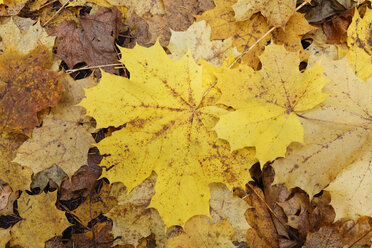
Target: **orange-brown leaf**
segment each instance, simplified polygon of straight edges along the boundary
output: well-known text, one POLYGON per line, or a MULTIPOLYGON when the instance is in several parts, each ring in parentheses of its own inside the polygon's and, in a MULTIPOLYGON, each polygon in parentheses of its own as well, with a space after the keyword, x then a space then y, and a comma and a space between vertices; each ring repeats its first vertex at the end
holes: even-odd
POLYGON ((58 73, 48 70, 47 67, 50 61, 50 55, 47 47, 43 46, 39 46, 27 54, 23 54, 11 47, 6 50, 0 57, 0 128, 16 132, 23 132, 29 135, 33 128, 39 124, 37 116, 37 112, 49 106, 55 106, 63 90, 63 86, 59 79, 58 73))

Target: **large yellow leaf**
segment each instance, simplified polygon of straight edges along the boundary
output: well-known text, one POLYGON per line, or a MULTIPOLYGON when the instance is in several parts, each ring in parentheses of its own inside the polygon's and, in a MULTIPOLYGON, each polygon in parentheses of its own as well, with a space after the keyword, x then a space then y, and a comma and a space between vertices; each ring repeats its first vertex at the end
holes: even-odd
POLYGON ((234 230, 226 219, 220 222, 213 224, 209 224, 207 216, 195 216, 187 221, 184 228, 185 232, 173 238, 168 239, 166 243, 166 248, 171 248, 175 247, 180 248, 208 247, 225 248, 232 248, 236 247, 232 242, 231 238, 234 232, 234 230))
POLYGON ((238 0, 236 4, 232 5, 235 12, 235 18, 239 21, 243 21, 249 19, 254 13, 261 12, 268 20, 269 26, 279 26, 284 27, 287 22, 291 16, 295 13, 296 9, 296 0, 238 0))
POLYGON ((220 103, 234 107, 236 111, 222 115, 215 128, 219 137, 229 141, 232 151, 249 146, 256 146, 256 156, 262 165, 266 162, 285 155, 286 147, 292 142, 303 142, 303 129, 296 114, 311 109, 323 101, 327 95, 320 91, 328 80, 323 76, 321 67, 316 65, 302 73, 298 70, 299 60, 298 53, 287 52, 282 45, 270 44, 260 58, 263 68, 257 72, 249 67, 243 65, 236 69, 228 70, 218 76, 218 86, 222 92, 220 103))
POLYGON ((275 183, 284 183, 289 187, 300 187, 311 196, 324 189, 330 191, 333 206, 336 212, 336 218, 354 218, 360 215, 372 215, 371 207, 371 200, 372 185, 371 181, 372 147, 372 107, 371 103, 372 93, 372 79, 365 83, 357 77, 348 65, 347 59, 336 61, 323 57, 320 64, 325 68, 325 75, 332 80, 324 87, 324 91, 329 93, 329 97, 317 108, 305 114, 302 120, 305 130, 304 145, 293 144, 288 150, 286 158, 277 160, 273 165, 276 172, 275 183))
POLYGON ((350 65, 354 71, 357 76, 365 81, 372 76, 372 24, 371 26, 372 18, 372 11, 368 7, 363 18, 360 17, 358 10, 355 11, 352 22, 349 27, 347 32, 348 36, 347 40, 350 50, 348 56, 348 60, 350 65))
POLYGON ((86 107, 88 115, 93 116, 97 122, 97 128, 126 125, 100 142, 97 146, 102 154, 110 154, 103 159, 101 164, 110 170, 102 173, 113 182, 122 181, 131 190, 149 176, 153 170, 157 173, 158 177, 155 189, 156 193, 150 205, 158 210, 166 225, 181 224, 193 215, 200 214, 208 214, 209 206, 208 202, 210 194, 208 184, 212 182, 225 182, 229 187, 243 185, 250 178, 248 170, 253 161, 251 151, 244 149, 231 153, 227 142, 218 139, 216 133, 210 130, 215 124, 220 113, 227 111, 218 107, 201 104, 203 94, 205 90, 202 86, 202 67, 198 66, 189 53, 177 61, 171 60, 158 43, 150 48, 137 46, 133 49, 120 49, 123 56, 122 61, 130 72, 130 80, 122 77, 104 73, 100 82, 97 86, 86 91, 87 98, 82 101, 81 106, 86 107))
POLYGON ((51 238, 57 235, 61 235, 63 230, 68 227, 68 222, 63 211, 57 210, 55 205, 57 197, 57 192, 49 193, 47 194, 43 193, 39 195, 28 195, 25 191, 18 200, 18 211, 22 219, 11 228, 11 246, 15 245, 19 245, 30 248, 37 248, 44 247, 44 243, 51 238))

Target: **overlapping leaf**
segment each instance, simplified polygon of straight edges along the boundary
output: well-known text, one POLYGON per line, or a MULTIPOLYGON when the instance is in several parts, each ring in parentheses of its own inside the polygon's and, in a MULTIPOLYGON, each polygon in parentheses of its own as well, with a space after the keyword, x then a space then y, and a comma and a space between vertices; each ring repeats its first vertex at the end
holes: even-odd
POLYGON ((26 54, 22 54, 10 46, 0 57, 0 95, 2 96, 0 100, 0 128, 11 131, 19 132, 23 132, 29 135, 34 127, 40 123, 37 117, 37 112, 49 106, 55 106, 63 90, 63 86, 59 79, 58 73, 49 70, 51 55, 47 47, 40 45, 33 50, 26 54))
POLYGON ((336 218, 354 218, 359 215, 372 215, 370 205, 371 201, 370 194, 372 190, 372 185, 369 179, 371 175, 371 116, 372 111, 370 103, 371 99, 372 85, 370 80, 365 83, 354 75, 346 60, 333 61, 322 57, 321 65, 325 68, 325 73, 332 81, 324 87, 329 96, 319 107, 305 114, 302 120, 305 130, 305 138, 304 145, 292 145, 288 150, 286 158, 278 160, 273 165, 276 171, 276 182, 286 183, 288 187, 300 187, 312 195, 325 188, 330 191, 332 199, 331 203, 336 211, 336 218), (346 187, 345 182, 351 182, 346 187))
POLYGON ((236 111, 222 115, 215 128, 219 137, 229 141, 232 151, 249 146, 256 146, 256 156, 262 164, 285 155, 286 147, 292 142, 303 142, 303 129, 296 114, 309 110, 323 101, 327 95, 320 91, 327 81, 322 73, 322 69, 318 64, 302 73, 298 70, 299 60, 298 53, 287 52, 282 46, 272 44, 266 47, 265 52, 260 58, 262 63, 262 69, 256 72, 249 67, 243 65, 238 68, 224 71, 224 73, 218 75, 218 86, 222 92, 222 96, 219 102, 236 109, 236 111))
POLYGON ((202 213, 208 214, 209 189, 208 183, 218 181, 226 183, 229 187, 243 185, 249 177, 248 165, 253 162, 250 151, 245 149, 231 153, 227 143, 218 139, 215 133, 209 129, 214 126, 217 120, 217 114, 226 110, 213 106, 205 106, 201 104, 203 94, 205 90, 202 86, 202 68, 196 64, 189 53, 177 61, 172 61, 158 43, 152 47, 147 49, 139 46, 132 50, 126 49, 121 50, 123 57, 122 61, 131 73, 131 80, 104 73, 99 85, 86 91, 87 98, 82 101, 81 105, 87 108, 87 114, 96 118, 98 128, 125 125, 122 129, 113 133, 98 144, 101 153, 111 155, 104 158, 101 164, 110 170, 104 173, 111 181, 122 181, 130 190, 140 183, 154 171, 158 174, 157 184, 155 188, 156 194, 153 198, 150 206, 157 209, 167 225, 182 224, 193 215, 202 213))

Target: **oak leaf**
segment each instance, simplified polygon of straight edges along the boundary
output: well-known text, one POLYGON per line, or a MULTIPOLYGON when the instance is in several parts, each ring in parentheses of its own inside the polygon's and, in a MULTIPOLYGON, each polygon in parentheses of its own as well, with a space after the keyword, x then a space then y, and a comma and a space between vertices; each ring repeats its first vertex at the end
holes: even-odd
POLYGON ((168 239, 166 243, 166 247, 170 248, 175 247, 182 248, 205 247, 230 248, 234 248, 231 238, 234 232, 234 230, 226 219, 219 222, 211 225, 208 221, 208 217, 204 216, 194 216, 186 222, 184 229, 185 233, 183 233, 178 236, 168 239))
POLYGON ((271 26, 280 27, 284 27, 287 22, 291 16, 295 13, 296 9, 296 0, 238 0, 232 7, 235 12, 235 17, 237 21, 244 21, 250 18, 254 14, 260 11, 268 20, 268 24, 271 26))
POLYGON ((262 69, 256 72, 251 68, 243 65, 236 69, 226 70, 221 74, 217 75, 218 81, 217 87, 221 89, 222 95, 219 102, 236 109, 236 111, 221 115, 220 119, 215 127, 218 137, 229 141, 232 151, 250 146, 256 147, 256 158, 263 164, 285 155, 287 146, 293 142, 303 142, 303 128, 296 114, 313 108, 324 100, 327 95, 321 92, 323 86, 327 83, 327 79, 323 76, 321 66, 316 65, 302 73, 298 70, 299 60, 298 53, 287 52, 283 46, 272 44, 267 46, 264 53, 260 57, 262 64, 262 69))
POLYGON ((354 16, 352 21, 349 27, 347 32, 348 36, 347 40, 350 50, 348 56, 348 60, 350 65, 358 77, 359 77, 365 81, 372 76, 372 28, 371 24, 372 20, 372 11, 368 7, 363 18, 360 17, 358 10, 355 10, 354 16))
POLYGON ((18 200, 18 211, 22 219, 11 228, 11 238, 10 245, 20 245, 24 247, 35 248, 44 247, 44 242, 56 235, 61 235, 63 230, 67 228, 69 224, 65 216, 64 212, 57 210, 55 205, 57 197, 57 193, 56 191, 52 193, 50 192, 47 194, 43 193, 39 195, 28 195, 25 191, 18 200))
POLYGON ((0 123, 1 129, 17 132, 23 132, 29 136, 33 128, 39 124, 37 113, 41 110, 50 106, 55 106, 63 90, 63 86, 59 79, 59 74, 53 71, 47 69, 50 62, 51 54, 47 47, 41 45, 26 54, 19 53, 16 49, 9 47, 0 57, 0 93, 1 97, 0 102, 0 123))
POLYGON ((325 69, 324 73, 331 81, 324 87, 324 91, 330 96, 318 107, 304 114, 302 120, 305 131, 304 145, 294 144, 289 147, 286 158, 277 160, 273 165, 276 172, 275 183, 284 183, 289 187, 300 187, 311 196, 326 188, 331 194, 331 203, 336 212, 336 219, 343 218, 355 218, 361 215, 372 215, 370 206, 371 198, 372 184, 368 178, 372 177, 371 170, 372 153, 371 148, 371 116, 372 111, 370 102, 372 89, 372 83, 370 79, 365 83, 357 77, 349 66, 346 58, 336 61, 322 57, 320 63, 325 69), (351 183, 345 188, 346 181, 351 183))
POLYGON ((158 210, 167 226, 175 224, 182 224, 193 215, 202 213, 208 214, 209 189, 208 184, 216 181, 225 182, 229 187, 243 185, 249 177, 248 167, 253 161, 250 150, 244 149, 231 153, 227 142, 220 140, 214 132, 209 130, 217 121, 217 114, 226 110, 213 106, 206 106, 201 103, 205 89, 202 85, 202 68, 196 64, 189 53, 177 61, 171 60, 158 43, 150 48, 146 48, 138 46, 134 49, 120 49, 123 56, 122 61, 130 72, 131 80, 110 74, 104 73, 100 83, 95 87, 86 90, 86 97, 80 105, 87 109, 87 114, 94 117, 97 122, 97 128, 127 125, 100 142, 97 146, 102 154, 111 154, 103 158, 101 165, 111 169, 103 173, 111 182, 122 181, 131 190, 149 176, 153 170, 157 173, 158 177, 155 189, 156 193, 150 205, 158 210))
POLYGON ((185 55, 188 50, 190 50, 195 61, 197 61, 201 58, 210 63, 216 66, 221 66, 225 60, 230 54, 234 52, 234 55, 238 55, 238 52, 232 48, 232 40, 233 39, 229 38, 223 41, 210 40, 211 29, 205 21, 202 21, 193 23, 185 32, 178 32, 171 30, 172 34, 168 47, 173 59, 178 59, 185 55))

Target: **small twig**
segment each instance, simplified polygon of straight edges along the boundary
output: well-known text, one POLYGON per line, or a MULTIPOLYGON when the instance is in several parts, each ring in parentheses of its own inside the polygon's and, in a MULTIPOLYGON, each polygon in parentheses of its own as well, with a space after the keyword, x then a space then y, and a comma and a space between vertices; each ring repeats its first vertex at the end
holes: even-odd
POLYGON ((60 9, 56 10, 58 11, 52 15, 52 17, 43 24, 43 27, 47 25, 53 18, 59 14, 59 12, 61 12, 63 8, 64 8, 69 4, 70 0, 69 0, 64 4, 62 5, 60 9))
POLYGON ((66 73, 70 74, 71 73, 82 70, 93 69, 101 68, 104 67, 119 66, 123 66, 123 64, 119 63, 115 63, 117 64, 108 64, 104 65, 92 66, 85 66, 80 68, 74 69, 66 70, 66 73))

